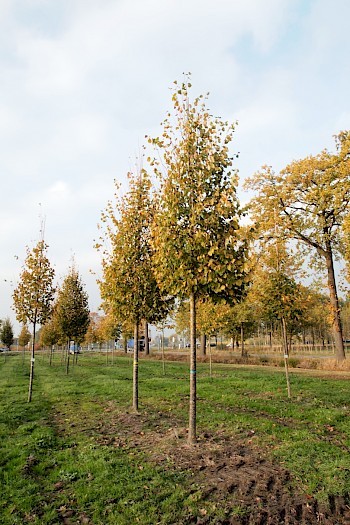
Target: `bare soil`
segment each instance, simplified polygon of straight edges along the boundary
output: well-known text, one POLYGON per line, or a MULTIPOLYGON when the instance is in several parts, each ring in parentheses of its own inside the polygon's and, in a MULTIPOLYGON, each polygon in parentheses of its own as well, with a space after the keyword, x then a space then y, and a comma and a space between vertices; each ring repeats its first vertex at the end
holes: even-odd
MULTIPOLYGON (((152 417, 150 414, 120 413, 113 402, 109 402, 103 408, 104 416, 92 432, 98 443, 113 447, 125 447, 145 451, 148 460, 166 469, 185 471, 189 474, 194 492, 200 490, 202 500, 217 506, 220 517, 216 521, 206 516, 205 510, 200 518, 189 518, 180 525, 194 524, 199 525, 211 524, 220 525, 292 525, 296 524, 309 525, 350 525, 350 497, 329 497, 328 503, 320 504, 310 495, 304 494, 298 488, 297 482, 287 470, 267 459, 262 452, 255 448, 249 435, 233 439, 221 432, 199 435, 197 444, 192 446, 187 445, 187 430, 178 426, 171 416, 160 412, 152 417)), ((62 413, 58 425, 64 421, 62 413)))

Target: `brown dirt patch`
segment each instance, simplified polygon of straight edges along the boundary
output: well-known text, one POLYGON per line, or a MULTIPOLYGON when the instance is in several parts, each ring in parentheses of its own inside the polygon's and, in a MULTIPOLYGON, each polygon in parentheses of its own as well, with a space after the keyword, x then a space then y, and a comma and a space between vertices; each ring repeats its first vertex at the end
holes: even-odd
MULTIPOLYGON (((102 407, 104 415, 96 426, 86 428, 87 434, 91 433, 99 444, 107 446, 141 450, 147 454, 147 460, 165 468, 189 473, 191 491, 200 497, 203 502, 210 502, 220 510, 220 516, 227 516, 214 521, 204 514, 199 518, 190 518, 185 524, 246 525, 317 525, 350 525, 350 499, 346 497, 329 497, 328 504, 320 504, 311 495, 307 495, 298 490, 296 481, 287 470, 267 459, 260 451, 253 448, 247 435, 238 440, 231 439, 223 433, 199 435, 197 444, 191 447, 187 443, 187 430, 178 426, 178 422, 170 415, 162 413, 150 414, 120 413, 114 402, 109 402, 102 407)), ((83 432, 84 421, 77 424, 83 432)))

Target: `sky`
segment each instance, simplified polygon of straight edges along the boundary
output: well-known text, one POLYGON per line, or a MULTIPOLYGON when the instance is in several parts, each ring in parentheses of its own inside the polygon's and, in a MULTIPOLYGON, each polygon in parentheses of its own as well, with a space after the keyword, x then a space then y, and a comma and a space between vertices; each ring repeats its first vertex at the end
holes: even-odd
MULTIPOLYGON (((334 147, 334 135, 350 127, 350 40, 349 35, 350 1, 344 0, 0 0, 0 174, 1 186, 0 225, 0 319, 11 318, 16 336, 20 330, 12 306, 12 292, 18 281, 26 255, 26 247, 32 248, 40 238, 41 224, 45 223, 45 240, 49 246, 48 255, 56 273, 56 284, 61 283, 74 259, 89 297, 90 309, 97 312, 100 302, 96 279, 101 273, 100 256, 93 247, 98 235, 97 225, 108 201, 113 199, 115 179, 125 187, 127 172, 134 167, 147 135, 158 136, 167 111, 171 109, 171 88, 175 80, 181 81, 184 73, 191 72, 192 96, 209 93, 207 105, 214 115, 237 124, 231 148, 240 155, 235 164, 240 174, 240 184, 267 163, 277 171, 294 160, 334 147)), ((243 205, 252 197, 240 187, 239 195, 243 205)))

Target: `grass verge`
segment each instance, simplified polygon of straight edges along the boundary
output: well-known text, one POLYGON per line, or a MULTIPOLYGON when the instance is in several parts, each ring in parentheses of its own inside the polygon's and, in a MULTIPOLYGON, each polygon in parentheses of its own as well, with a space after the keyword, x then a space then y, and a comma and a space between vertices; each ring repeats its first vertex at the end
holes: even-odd
MULTIPOLYGON (((83 523, 99 525, 132 523, 157 524, 218 523, 229 515, 244 514, 244 508, 235 503, 229 507, 223 492, 222 502, 214 501, 205 493, 205 483, 198 483, 196 467, 190 460, 191 454, 186 448, 186 434, 188 403, 188 366, 184 363, 166 363, 164 376, 161 362, 142 359, 140 365, 140 416, 130 412, 132 373, 130 358, 120 357, 107 366, 104 356, 83 355, 67 377, 58 356, 50 367, 45 356, 36 358, 33 403, 27 404, 28 364, 19 356, 11 356, 0 362, 0 485, 0 518, 4 525, 31 523, 36 524, 83 523), (188 463, 180 468, 176 465, 176 448, 179 456, 185 451, 189 458, 188 463)), ((250 449, 254 454, 272 459, 291 473, 293 481, 306 494, 324 503, 335 496, 347 497, 350 490, 350 471, 348 457, 350 445, 350 426, 349 383, 347 379, 308 376, 295 372, 292 377, 293 400, 287 401, 283 371, 215 364, 213 377, 209 377, 208 364, 198 366, 198 451, 209 438, 217 442, 223 437, 233 450, 250 449)))

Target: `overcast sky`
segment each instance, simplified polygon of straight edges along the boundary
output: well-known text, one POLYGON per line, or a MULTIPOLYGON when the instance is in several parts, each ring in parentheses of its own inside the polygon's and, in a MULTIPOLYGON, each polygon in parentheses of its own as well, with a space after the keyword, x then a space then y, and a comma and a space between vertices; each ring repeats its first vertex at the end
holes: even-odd
MULTIPOLYGON (((18 332, 14 313, 11 309, 13 285, 18 279, 28 246, 32 248, 39 238, 40 217, 45 217, 45 239, 49 246, 48 254, 60 282, 68 270, 73 256, 90 298, 90 308, 96 311, 99 305, 98 289, 91 271, 100 273, 99 257, 93 247, 101 212, 114 194, 114 179, 125 181, 125 175, 134 164, 146 133, 155 136, 161 132, 160 124, 171 105, 170 87, 175 79, 181 80, 183 72, 192 72, 193 95, 210 92, 208 105, 214 114, 230 121, 239 121, 232 147, 241 154, 237 163, 242 181, 266 163, 279 170, 292 160, 333 148, 333 135, 350 127, 350 40, 349 35, 350 1, 342 0, 0 0, 0 163, 1 185, 0 225, 0 319, 9 316, 18 332)), ((240 191, 241 202, 249 197, 240 191)))

